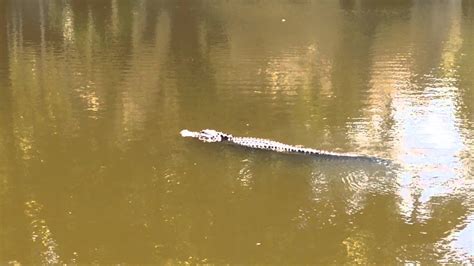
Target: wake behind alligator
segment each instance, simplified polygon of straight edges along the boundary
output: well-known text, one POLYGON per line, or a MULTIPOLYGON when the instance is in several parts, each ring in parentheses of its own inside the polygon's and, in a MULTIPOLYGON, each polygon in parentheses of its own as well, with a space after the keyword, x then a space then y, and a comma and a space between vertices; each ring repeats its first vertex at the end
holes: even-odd
POLYGON ((182 137, 187 137, 196 138, 204 142, 212 143, 219 142, 234 144, 240 146, 256 149, 273 151, 282 153, 295 154, 301 154, 311 156, 315 156, 323 158, 336 159, 362 159, 385 164, 389 162, 384 159, 365 155, 348 153, 339 153, 314 149, 281 143, 276 141, 266 139, 249 137, 238 137, 211 129, 205 129, 197 132, 184 129, 180 133, 182 137))

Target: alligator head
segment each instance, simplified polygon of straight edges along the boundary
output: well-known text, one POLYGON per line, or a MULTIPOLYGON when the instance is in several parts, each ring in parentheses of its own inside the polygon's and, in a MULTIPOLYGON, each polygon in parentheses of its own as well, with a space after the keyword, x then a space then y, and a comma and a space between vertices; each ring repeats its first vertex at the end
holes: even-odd
POLYGON ((220 142, 230 140, 232 137, 232 135, 226 134, 225 133, 210 129, 205 129, 198 132, 195 132, 184 129, 180 133, 182 137, 190 137, 197 138, 202 141, 205 142, 220 142))

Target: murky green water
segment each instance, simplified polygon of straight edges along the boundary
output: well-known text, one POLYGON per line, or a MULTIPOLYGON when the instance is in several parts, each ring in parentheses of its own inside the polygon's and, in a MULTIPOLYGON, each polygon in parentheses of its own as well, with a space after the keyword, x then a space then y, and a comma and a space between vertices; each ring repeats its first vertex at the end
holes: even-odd
POLYGON ((83 0, 79 1, 0 0, 0 262, 41 263, 247 263, 392 264, 400 262, 474 262, 474 3, 470 1, 386 1, 364 0, 318 1, 172 1, 83 0), (361 153, 390 159, 394 163, 388 167, 365 162, 346 160, 325 160, 257 151, 181 138, 178 133, 182 129, 213 128, 240 136, 255 136, 332 151, 361 153))

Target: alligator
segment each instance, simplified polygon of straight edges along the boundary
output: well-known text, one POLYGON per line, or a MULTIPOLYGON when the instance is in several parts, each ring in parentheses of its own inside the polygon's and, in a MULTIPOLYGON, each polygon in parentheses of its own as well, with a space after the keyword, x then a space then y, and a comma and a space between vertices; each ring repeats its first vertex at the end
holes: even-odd
POLYGON ((286 144, 272 140, 250 137, 238 137, 211 129, 205 129, 197 132, 184 129, 179 133, 183 137, 187 137, 196 138, 201 141, 209 143, 221 142, 233 144, 254 149, 266 150, 290 154, 300 154, 328 158, 363 159, 386 164, 387 160, 366 155, 347 153, 339 153, 314 149, 293 145, 286 144))

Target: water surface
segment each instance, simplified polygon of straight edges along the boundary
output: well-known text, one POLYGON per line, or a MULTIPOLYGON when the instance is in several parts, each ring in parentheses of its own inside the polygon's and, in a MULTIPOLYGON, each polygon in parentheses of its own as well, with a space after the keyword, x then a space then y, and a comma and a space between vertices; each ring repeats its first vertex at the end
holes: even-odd
POLYGON ((81 1, 8 0, 0 2, 0 209, 0 262, 38 263, 246 263, 393 264, 402 262, 441 263, 473 263, 474 251, 474 9, 473 1, 359 0, 321 1, 218 1, 85 0, 81 1), (184 128, 192 130, 212 128, 240 136, 259 137, 331 151, 359 153, 389 159, 394 163, 388 167, 359 161, 324 160, 257 151, 181 138, 178 132, 184 128))

